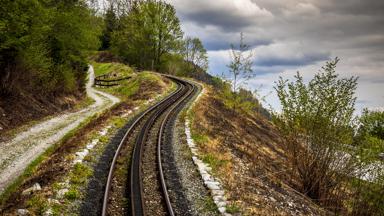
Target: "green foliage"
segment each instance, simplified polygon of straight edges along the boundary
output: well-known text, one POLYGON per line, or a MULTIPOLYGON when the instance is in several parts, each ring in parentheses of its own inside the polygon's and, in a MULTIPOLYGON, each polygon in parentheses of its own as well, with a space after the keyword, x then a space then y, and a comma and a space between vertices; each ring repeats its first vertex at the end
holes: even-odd
POLYGON ((117 30, 118 26, 118 19, 116 14, 115 9, 113 4, 111 4, 109 8, 108 8, 104 17, 104 22, 105 28, 104 26, 103 32, 101 36, 101 42, 102 44, 100 48, 101 50, 105 50, 109 49, 111 45, 112 33, 117 30))
MULTIPOLYGON (((358 151, 362 169, 366 169, 368 165, 369 176, 373 176, 367 181, 356 178, 351 180, 351 188, 353 195, 349 203, 350 203, 353 215, 384 215, 384 178, 383 163, 379 160, 383 160, 379 155, 384 153, 384 142, 383 138, 384 124, 384 112, 380 111, 368 111, 366 108, 359 120, 360 125, 354 141, 355 147, 358 151)), ((364 176, 364 171, 361 175, 364 176)))
POLYGON ((205 163, 209 164, 211 168, 215 171, 216 170, 220 167, 221 167, 227 164, 228 162, 228 160, 223 160, 218 158, 215 154, 209 153, 204 155, 203 155, 202 159, 204 163, 205 163))
POLYGON ((376 137, 380 139, 384 139, 384 112, 382 111, 370 111, 366 109, 365 109, 360 119, 360 123, 361 125, 359 129, 359 134, 363 136, 368 135, 376 137))
POLYGON ((144 1, 136 4, 132 9, 130 13, 121 17, 119 25, 119 30, 114 32, 112 39, 112 50, 123 58, 128 63, 136 67, 144 69, 159 69, 162 62, 162 58, 164 54, 173 52, 179 49, 183 32, 181 31, 179 19, 177 18, 175 10, 173 6, 162 1, 144 1))
POLYGON ((197 133, 193 132, 195 133, 192 133, 192 139, 198 144, 203 145, 209 141, 209 137, 206 135, 201 134, 197 133))
POLYGON ((71 173, 70 174, 70 180, 72 184, 83 184, 85 183, 87 179, 92 173, 91 169, 85 165, 84 165, 80 163, 76 163, 71 173))
POLYGON ((352 182, 352 186, 354 193, 349 204, 351 207, 352 211, 351 215, 370 215, 377 216, 384 215, 384 175, 382 172, 373 182, 369 182, 358 179, 354 179, 352 182))
POLYGON ((234 203, 229 205, 226 207, 226 212, 230 213, 231 214, 239 213, 240 211, 240 207, 238 206, 234 203))
POLYGON ((100 21, 87 6, 84 1, 68 1, 38 0, 25 1, 21 0, 9 1, 11 0, 5 0, 0 2, 0 66, 1 70, 0 79, 0 93, 5 94, 11 92, 17 88, 36 91, 46 94, 51 93, 73 92, 79 89, 82 90, 85 82, 87 65, 85 57, 85 51, 92 49, 97 49, 99 44, 98 35, 101 29, 100 21))
POLYGON ((227 66, 231 75, 230 80, 232 85, 233 91, 234 92, 235 92, 240 88, 242 84, 246 84, 244 83, 255 76, 254 72, 252 68, 253 62, 252 57, 253 59, 253 54, 251 49, 249 45, 247 45, 244 41, 244 36, 242 32, 240 35, 240 42, 239 47, 235 47, 232 43, 231 46, 231 59, 232 59, 229 65, 227 66))
POLYGON ((69 200, 74 200, 80 198, 80 194, 79 193, 76 189, 72 188, 69 191, 64 194, 65 198, 69 200))
POLYGON ((321 72, 317 73, 311 81, 306 85, 303 80, 303 78, 298 72, 295 78, 295 82, 289 82, 280 78, 275 88, 283 109, 280 114, 274 113, 274 121, 281 133, 284 137, 286 150, 289 155, 289 161, 293 167, 292 174, 301 184, 299 190, 310 197, 327 206, 332 206, 336 208, 340 204, 339 193, 346 176, 352 176, 355 162, 353 155, 348 158, 344 157, 339 153, 351 144, 354 132, 353 116, 355 100, 354 94, 357 86, 357 78, 353 77, 339 79, 335 69, 339 60, 337 57, 335 60, 328 62, 321 72))
POLYGON ((37 194, 39 195, 35 195, 30 199, 26 202, 28 209, 32 210, 32 211, 37 213, 38 214, 42 214, 46 211, 48 207, 48 203, 46 201, 45 197, 42 196, 44 195, 37 194))
POLYGON ((238 107, 238 105, 242 105, 244 108, 253 105, 243 101, 239 92, 238 92, 241 88, 247 81, 255 76, 255 74, 252 68, 253 60, 252 61, 253 56, 252 49, 251 51, 250 46, 245 43, 243 33, 240 33, 240 42, 239 47, 235 47, 232 43, 231 46, 231 61, 229 65, 227 65, 231 76, 227 78, 223 76, 231 86, 231 90, 224 87, 224 94, 226 101, 231 103, 230 104, 231 107, 235 112, 238 107))
POLYGON ((188 37, 184 40, 182 50, 182 54, 186 63, 187 68, 185 69, 189 72, 195 73, 198 69, 205 71, 208 69, 208 59, 207 52, 199 38, 194 38, 188 37))

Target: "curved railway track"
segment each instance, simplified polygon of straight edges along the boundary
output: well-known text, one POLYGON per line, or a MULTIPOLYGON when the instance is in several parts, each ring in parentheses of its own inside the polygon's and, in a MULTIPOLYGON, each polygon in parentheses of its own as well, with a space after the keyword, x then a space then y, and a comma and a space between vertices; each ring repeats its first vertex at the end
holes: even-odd
POLYGON ((111 202, 116 199, 125 199, 130 201, 121 203, 125 203, 126 207, 120 207, 119 211, 125 211, 116 213, 116 211, 112 214, 124 215, 130 214, 135 216, 148 215, 154 214, 147 211, 148 201, 146 205, 146 191, 151 190, 155 190, 161 198, 161 202, 160 207, 153 206, 160 210, 162 215, 175 215, 172 205, 171 199, 168 194, 166 180, 164 176, 163 165, 166 161, 162 160, 162 147, 167 144, 164 131, 172 124, 168 124, 172 115, 176 115, 182 106, 193 96, 197 89, 192 83, 175 77, 169 76, 170 79, 177 83, 178 87, 173 93, 150 108, 140 115, 127 130, 116 151, 110 167, 105 190, 102 209, 102 216, 111 215, 111 202), (128 145, 131 138, 130 143, 134 143, 132 154, 130 160, 129 174, 125 183, 128 192, 124 195, 128 197, 114 197, 113 186, 116 182, 116 171, 120 158, 125 157, 123 149, 128 145), (151 159, 153 162, 153 169, 157 171, 156 176, 156 185, 160 185, 158 189, 154 188, 149 188, 145 189, 143 183, 143 158, 153 157, 150 155, 144 155, 152 151, 156 151, 155 158, 151 159))

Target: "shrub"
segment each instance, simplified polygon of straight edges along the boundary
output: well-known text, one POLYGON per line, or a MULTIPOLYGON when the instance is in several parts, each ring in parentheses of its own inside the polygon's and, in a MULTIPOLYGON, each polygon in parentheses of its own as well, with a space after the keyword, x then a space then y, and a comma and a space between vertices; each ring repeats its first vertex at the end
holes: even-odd
POLYGON ((354 169, 356 165, 356 161, 354 155, 349 155, 345 153, 347 148, 352 142, 354 131, 353 116, 355 100, 354 94, 357 84, 357 78, 354 77, 339 79, 335 69, 339 58, 326 63, 326 65, 308 84, 304 84, 303 78, 298 72, 295 77, 297 81, 288 83, 288 81, 280 78, 275 88, 282 106, 282 112, 274 114, 274 121, 284 138, 284 142, 289 161, 292 167, 291 174, 298 184, 296 186, 300 191, 319 203, 335 211, 339 211, 342 204, 343 196, 343 184, 348 180, 348 176, 353 176, 354 169))

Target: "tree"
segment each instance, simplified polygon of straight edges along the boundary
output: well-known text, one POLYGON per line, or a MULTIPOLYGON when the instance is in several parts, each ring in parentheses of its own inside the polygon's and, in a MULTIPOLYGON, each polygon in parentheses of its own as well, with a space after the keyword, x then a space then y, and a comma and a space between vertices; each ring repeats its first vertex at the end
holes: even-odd
POLYGON ((115 12, 114 6, 112 3, 109 8, 107 10, 104 17, 104 21, 105 25, 101 38, 101 42, 102 44, 100 48, 102 50, 106 50, 110 48, 111 42, 112 33, 117 30, 118 24, 118 20, 117 16, 115 12))
POLYGON ((299 190, 311 198, 326 206, 336 209, 341 205, 342 188, 348 177, 353 175, 356 164, 356 159, 354 153, 349 151, 348 147, 352 142, 354 131, 353 116, 355 101, 356 99, 354 95, 357 84, 357 77, 352 77, 339 79, 335 69, 339 59, 335 57, 335 60, 327 62, 323 70, 316 74, 312 80, 306 85, 303 80, 303 78, 299 73, 295 76, 296 82, 289 82, 280 78, 275 87, 279 99, 282 106, 282 112, 274 114, 274 122, 280 131, 284 138, 285 149, 288 155, 288 160, 292 168, 292 175, 299 184, 299 190))
POLYGON ((238 48, 231 44, 231 49, 230 53, 231 59, 232 59, 230 64, 228 65, 229 71, 231 75, 230 79, 232 84, 232 91, 235 92, 244 84, 250 79, 254 77, 256 75, 255 74, 252 68, 253 62, 253 55, 252 50, 251 50, 249 45, 245 44, 244 39, 244 35, 241 31, 240 36, 240 43, 238 48))
POLYGON ((231 61, 229 65, 226 66, 229 68, 230 77, 223 77, 230 82, 232 86, 232 91, 226 93, 227 97, 231 102, 233 110, 236 110, 237 106, 241 106, 241 101, 239 97, 238 90, 249 80, 254 77, 255 77, 255 73, 252 68, 253 62, 253 53, 249 45, 245 44, 244 40, 244 36, 242 32, 240 34, 240 42, 239 47, 235 47, 232 43, 231 45, 231 49, 230 53, 231 61))
POLYGON ((180 22, 176 15, 176 12, 173 6, 162 1, 145 1, 136 4, 128 15, 121 18, 121 25, 118 31, 116 31, 113 37, 113 51, 124 58, 129 63, 135 66, 145 69, 152 69, 152 65, 157 71, 160 67, 164 54, 175 52, 179 50, 183 33, 180 27, 180 22))
POLYGON ((98 38, 99 28, 96 17, 83 1, 60 1, 48 0, 44 1, 34 0, 29 1, 17 0, 12 1, 5 0, 0 2, 0 71, 0 95, 15 93, 21 89, 27 92, 37 92, 41 94, 53 94, 72 93, 83 88, 86 74, 85 71, 87 67, 85 52, 88 50, 97 48, 99 42, 98 38))
POLYGON ((201 70, 206 71, 208 68, 208 61, 207 52, 199 38, 195 38, 187 37, 184 41, 183 53, 185 61, 189 64, 188 70, 192 70, 190 71, 195 72, 199 69, 203 69, 201 70))

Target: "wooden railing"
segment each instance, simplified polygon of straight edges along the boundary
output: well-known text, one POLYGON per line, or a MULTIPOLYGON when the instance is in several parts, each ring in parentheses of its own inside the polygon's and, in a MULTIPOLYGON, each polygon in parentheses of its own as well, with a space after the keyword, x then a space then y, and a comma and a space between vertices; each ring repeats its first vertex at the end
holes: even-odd
POLYGON ((103 75, 97 76, 95 79, 94 85, 96 86, 105 87, 109 87, 116 86, 120 85, 120 81, 126 80, 132 78, 128 76, 127 77, 117 78, 113 79, 113 77, 116 77, 109 74, 105 74, 103 75))

